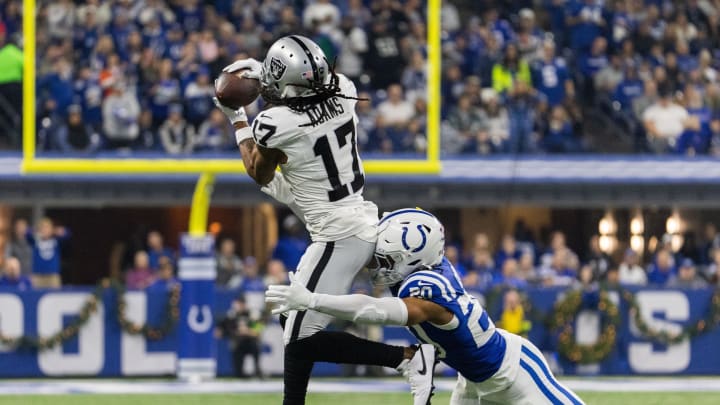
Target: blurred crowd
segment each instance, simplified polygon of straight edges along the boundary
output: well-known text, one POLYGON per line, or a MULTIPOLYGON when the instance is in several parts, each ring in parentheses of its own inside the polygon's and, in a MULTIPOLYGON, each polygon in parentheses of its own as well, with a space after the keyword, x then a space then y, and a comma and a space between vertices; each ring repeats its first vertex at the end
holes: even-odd
MULTIPOLYGON (((499 240, 493 240, 485 233, 479 232, 470 240, 449 240, 445 253, 469 290, 510 289, 523 289, 527 287, 572 287, 587 288, 628 286, 632 285, 643 286, 691 288, 720 285, 720 232, 715 224, 707 222, 702 230, 686 230, 679 245, 670 234, 653 236, 656 241, 645 251, 623 250, 603 251, 598 234, 587 240, 568 244, 565 234, 557 229, 542 239, 522 221, 517 221, 513 233, 503 235, 499 240)), ((0 256, 0 285, 21 289, 61 287, 61 265, 67 242, 72 236, 67 228, 56 225, 51 218, 41 218, 33 228, 25 218, 16 218, 5 252, 0 256)), ((286 215, 281 222, 278 240, 265 261, 251 256, 242 257, 238 251, 235 238, 218 234, 216 245, 217 288, 263 293, 268 285, 287 282, 287 271, 294 271, 310 241, 302 224, 294 215, 286 215)), ((121 270, 118 275, 130 289, 152 289, 167 290, 176 283, 177 251, 166 244, 163 234, 150 229, 139 243, 129 243, 122 254, 116 256, 121 270)), ((372 294, 373 289, 366 274, 359 277, 353 290, 372 294)))
POLYGON ((55 225, 51 218, 41 218, 33 229, 25 218, 18 218, 14 222, 9 242, 5 244, 5 251, 0 251, 0 287, 7 287, 23 291, 35 288, 61 288, 61 261, 66 242, 71 236, 69 230, 64 227, 55 225))
MULTIPOLYGON (((266 49, 275 39, 288 34, 306 35, 317 42, 337 69, 353 79, 366 101, 361 102, 361 142, 366 151, 404 152, 424 149, 425 101, 425 6, 421 1, 349 0, 333 2, 327 0, 303 1, 275 0, 256 1, 144 0, 80 1, 38 1, 37 47, 38 143, 41 150, 86 153, 98 151, 154 151, 175 154, 198 152, 216 152, 235 149, 232 129, 211 101, 214 92, 212 80, 224 66, 237 59, 251 57, 262 60, 266 49)), ((22 1, 0 0, 0 48, 17 49, 12 43, 20 41, 22 1)), ((22 60, 3 58, 0 49, 0 68, 22 66, 22 60)), ((259 102, 246 108, 251 118, 262 107, 259 102)), ((2 86, 4 78, 0 74, 0 97, 9 98, 2 86)), ((18 84, 22 75, 6 78, 18 84)), ((0 111, 6 105, 0 99, 0 111)))
POLYGON ((587 289, 606 288, 615 288, 627 286, 647 286, 675 288, 699 288, 717 285, 719 281, 718 267, 720 263, 720 235, 713 224, 707 224, 704 236, 698 240, 689 233, 683 245, 675 249, 669 237, 663 236, 651 252, 637 252, 631 249, 610 254, 601 249, 599 235, 592 236, 582 254, 578 254, 568 246, 564 233, 560 231, 553 232, 546 244, 539 244, 531 231, 519 226, 519 232, 504 235, 500 241, 491 241, 485 233, 478 233, 465 255, 457 245, 448 245, 446 254, 461 275, 466 288, 484 290, 496 288, 521 290, 528 287, 571 287, 587 289))
MULTIPOLYGON (((614 289, 636 286, 648 286, 657 288, 694 289, 720 286, 720 232, 715 224, 707 222, 702 230, 688 230, 683 235, 682 245, 675 243, 672 235, 657 235, 657 242, 641 253, 631 249, 608 252, 602 250, 600 236, 594 235, 587 241, 568 243, 564 232, 554 231, 541 239, 521 221, 517 221, 513 232, 494 240, 483 232, 476 233, 471 240, 449 239, 445 252, 469 291, 483 294, 487 305, 503 328, 521 334, 528 333, 532 325, 523 303, 522 292, 530 288, 569 288, 591 292, 603 288, 614 289)), ((287 215, 281 222, 279 237, 267 260, 259 260, 251 256, 241 257, 234 238, 218 234, 216 246, 216 288, 238 294, 226 312, 217 314, 217 338, 226 338, 230 346, 237 375, 244 378, 249 371, 242 366, 249 355, 255 362, 253 376, 263 376, 259 363, 260 336, 270 318, 262 294, 269 285, 288 283, 288 271, 294 271, 310 241, 300 221, 294 215, 287 215)), ((34 289, 61 288, 61 269, 66 243, 71 236, 70 231, 47 218, 40 219, 34 228, 26 220, 18 217, 14 222, 11 236, 5 252, 0 257, 0 288, 24 291, 34 289)), ((179 253, 167 244, 159 231, 149 230, 140 244, 128 244, 118 276, 128 289, 165 292, 178 285, 176 267, 179 253)), ((350 292, 380 296, 389 294, 387 290, 372 286, 367 272, 361 272, 352 285, 350 292)), ((339 323, 335 327, 344 328, 362 337, 374 332, 372 328, 339 323)), ((348 368, 343 372, 353 375, 363 370, 348 368)), ((368 369, 363 372, 372 374, 378 370, 368 369)))
MULTIPOLYGON (((65 227, 56 225, 51 218, 41 218, 33 229, 25 218, 16 218, 5 251, 0 252, 0 287, 6 287, 23 291, 33 289, 62 288, 63 265, 67 255, 68 243, 72 233, 65 227)), ((234 238, 221 236, 218 240, 216 256, 217 270, 216 284, 218 288, 240 290, 246 292, 263 292, 269 284, 284 283, 287 279, 287 268, 296 268, 302 254, 310 242, 294 216, 285 221, 285 231, 279 239, 270 260, 262 264, 252 256, 242 258, 238 255, 234 238)), ((177 284, 177 270, 178 252, 166 244, 164 236, 156 230, 149 230, 141 243, 127 243, 119 255, 111 254, 111 267, 118 267, 120 272, 114 275, 130 289, 156 291, 167 291, 177 284)))
POLYGON ((713 0, 544 0, 540 1, 452 2, 475 10, 466 18, 460 18, 457 13, 444 13, 443 74, 444 150, 464 153, 528 152, 567 153, 592 150, 582 126, 583 112, 595 108, 610 117, 619 130, 628 133, 636 152, 695 154, 717 154, 720 140, 720 90, 717 71, 720 60, 720 2, 713 0))
MULTIPOLYGON (((223 66, 238 58, 262 58, 265 50, 278 37, 292 33, 305 35, 318 42, 337 69, 355 81, 363 101, 358 104, 359 139, 365 152, 400 153, 426 150, 427 24, 425 2, 386 0, 288 0, 204 1, 196 0, 39 1, 37 33, 38 66, 38 140, 41 149, 78 153, 106 150, 140 150, 179 154, 233 150, 232 130, 212 104, 213 80, 223 66)), ((442 151, 474 155, 496 153, 573 153, 594 150, 596 143, 589 142, 582 116, 589 107, 605 112, 620 130, 632 136, 636 152, 703 154, 720 152, 720 91, 717 68, 720 60, 720 2, 716 0, 567 0, 481 1, 460 0, 442 3, 442 151)), ((21 0, 0 0, 0 90, 0 111, 19 101, 17 93, 22 64, 17 47, 21 34, 21 0)), ((251 117, 263 106, 258 102, 248 108, 251 117)))

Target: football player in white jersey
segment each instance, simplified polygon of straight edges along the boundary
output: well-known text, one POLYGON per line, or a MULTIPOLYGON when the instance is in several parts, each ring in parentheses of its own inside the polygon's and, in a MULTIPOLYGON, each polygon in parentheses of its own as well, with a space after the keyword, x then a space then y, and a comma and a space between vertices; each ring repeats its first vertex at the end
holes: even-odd
MULTIPOLYGON (((248 174, 267 192, 288 205, 304 221, 312 239, 298 266, 295 279, 309 290, 329 294, 347 294, 356 275, 373 256, 377 234, 376 228, 378 213, 376 205, 362 197, 365 177, 357 146, 355 105, 357 101, 356 88, 348 78, 333 71, 320 47, 309 39, 296 34, 278 39, 270 48, 263 63, 250 59, 237 61, 224 69, 227 73, 245 69, 243 76, 260 80, 262 97, 271 106, 259 114, 249 126, 244 109, 233 110, 216 103, 236 127, 236 139, 248 174)), ((379 365, 397 368, 409 379, 416 405, 427 405, 432 394, 432 373, 420 372, 435 367, 435 350, 430 344, 407 349, 357 338, 347 333, 322 331, 332 319, 330 315, 314 311, 290 311, 284 323, 285 358, 284 365, 284 405, 304 404, 308 380, 315 361, 379 365)))
POLYGON ((343 319, 359 322, 407 326, 420 341, 435 345, 442 361, 458 371, 458 382, 450 400, 450 405, 491 404, 519 404, 523 405, 560 404, 580 405, 582 401, 570 390, 556 380, 538 348, 522 337, 497 328, 479 302, 465 290, 457 273, 450 262, 444 256, 444 228, 431 213, 417 209, 404 209, 387 214, 381 218, 375 256, 368 265, 375 284, 389 285, 394 298, 374 298, 363 295, 332 296, 310 292, 292 277, 290 286, 270 286, 266 293, 266 301, 279 305, 273 312, 278 313, 289 310, 315 310, 343 319))

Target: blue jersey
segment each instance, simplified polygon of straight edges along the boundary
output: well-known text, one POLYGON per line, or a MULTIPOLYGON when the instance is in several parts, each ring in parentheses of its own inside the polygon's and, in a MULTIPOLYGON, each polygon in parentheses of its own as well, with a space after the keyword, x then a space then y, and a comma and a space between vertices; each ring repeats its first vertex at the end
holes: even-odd
POLYGON ((566 63, 562 58, 554 58, 552 62, 539 61, 533 65, 533 83, 535 88, 541 93, 545 95, 550 106, 554 106, 562 103, 565 98, 565 83, 569 78, 566 63))
POLYGON ((25 236, 32 248, 33 253, 32 266, 32 272, 35 274, 41 274, 46 275, 59 274, 61 269, 61 243, 69 237, 69 232, 60 237, 52 237, 47 239, 37 238, 30 232, 25 236))
POLYGON ((410 331, 422 342, 434 345, 438 350, 439 358, 467 379, 474 382, 482 382, 493 376, 500 368, 506 352, 506 342, 476 298, 466 292, 457 273, 450 262, 445 257, 440 264, 428 270, 417 271, 411 274, 398 286, 392 288, 393 294, 400 298, 413 297, 431 301, 442 306, 454 314, 452 321, 445 325, 437 325, 427 322, 409 327, 410 331))

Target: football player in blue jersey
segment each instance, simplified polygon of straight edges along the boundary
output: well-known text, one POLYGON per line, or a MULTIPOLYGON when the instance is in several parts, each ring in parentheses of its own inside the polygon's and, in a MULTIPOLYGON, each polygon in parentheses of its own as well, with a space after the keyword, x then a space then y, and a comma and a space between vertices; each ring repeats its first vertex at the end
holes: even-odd
POLYGON ((430 213, 417 209, 403 209, 386 214, 379 222, 377 243, 374 257, 368 265, 374 284, 389 286, 394 297, 375 298, 364 295, 332 295, 313 293, 292 278, 289 286, 272 285, 266 292, 266 301, 277 305, 273 312, 277 314, 292 310, 313 310, 356 322, 406 326, 421 342, 436 346, 439 358, 458 372, 458 380, 450 401, 451 405, 498 403, 509 404, 583 404, 580 398, 556 380, 538 348, 527 340, 496 327, 476 298, 466 292, 456 271, 444 255, 444 230, 442 224, 430 213))

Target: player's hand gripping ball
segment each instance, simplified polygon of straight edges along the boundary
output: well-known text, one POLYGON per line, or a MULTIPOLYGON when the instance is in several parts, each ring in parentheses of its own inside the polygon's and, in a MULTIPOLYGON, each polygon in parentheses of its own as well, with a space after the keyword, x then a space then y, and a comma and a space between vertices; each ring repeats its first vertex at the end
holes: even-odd
POLYGON ((250 104, 256 100, 260 93, 261 86, 258 79, 250 78, 245 75, 246 69, 232 72, 223 71, 215 81, 215 94, 220 103, 225 106, 234 109, 238 109, 250 104))

